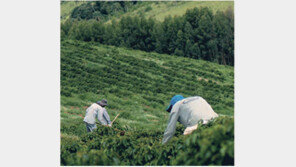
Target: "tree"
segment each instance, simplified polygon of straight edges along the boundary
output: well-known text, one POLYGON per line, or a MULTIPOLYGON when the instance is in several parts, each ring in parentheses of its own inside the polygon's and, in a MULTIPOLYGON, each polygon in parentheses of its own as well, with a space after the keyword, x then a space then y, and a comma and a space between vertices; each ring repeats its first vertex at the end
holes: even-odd
POLYGON ((62 30, 65 35, 66 36, 67 36, 72 26, 73 25, 72 20, 69 19, 67 20, 62 24, 61 25, 61 32, 62 30))
POLYGON ((177 34, 177 38, 175 44, 176 48, 175 46, 176 50, 175 48, 175 53, 177 49, 178 50, 178 54, 176 54, 180 56, 182 55, 183 57, 186 43, 186 40, 183 32, 181 31, 183 30, 179 30, 177 34), (182 54, 179 53, 182 51, 182 54))
POLYGON ((198 24, 198 35, 197 35, 199 38, 197 42, 200 44, 201 54, 202 59, 210 61, 214 55, 211 55, 215 52, 209 50, 214 49, 214 41, 209 42, 211 41, 209 40, 215 40, 215 35, 216 37, 212 20, 213 16, 212 12, 207 8, 203 8, 199 11, 201 12, 201 16, 199 21, 198 24))
POLYGON ((191 58, 197 59, 201 59, 201 53, 198 43, 195 43, 191 48, 190 46, 190 50, 191 58))
POLYGON ((218 50, 217 45, 217 41, 216 39, 212 39, 208 41, 207 44, 208 52, 209 60, 212 61, 218 62, 218 52, 217 54, 218 50))
POLYGON ((164 53, 164 51, 167 45, 166 40, 165 33, 163 27, 163 25, 159 23, 156 23, 154 27, 152 32, 153 44, 155 49, 154 50, 159 53, 164 53))
POLYGON ((193 40, 193 36, 192 38, 193 34, 193 30, 191 25, 187 20, 186 22, 183 30, 185 39, 191 41, 192 43, 193 40))
POLYGON ((234 44, 234 35, 233 30, 234 32, 233 25, 233 15, 230 15, 231 12, 228 11, 228 15, 226 15, 226 13, 221 12, 217 12, 213 20, 215 28, 215 31, 217 35, 217 48, 220 55, 219 62, 225 65, 227 64, 229 65, 233 65, 234 63, 234 56, 233 52, 234 48, 233 42, 234 44))
POLYGON ((104 27, 102 23, 97 21, 93 21, 91 25, 92 27, 93 36, 92 36, 94 41, 98 42, 103 43, 103 35, 105 32, 105 31, 104 27))
POLYGON ((184 50, 184 54, 186 58, 187 57, 191 58, 193 54, 191 49, 193 45, 194 44, 190 41, 192 40, 187 39, 184 50))

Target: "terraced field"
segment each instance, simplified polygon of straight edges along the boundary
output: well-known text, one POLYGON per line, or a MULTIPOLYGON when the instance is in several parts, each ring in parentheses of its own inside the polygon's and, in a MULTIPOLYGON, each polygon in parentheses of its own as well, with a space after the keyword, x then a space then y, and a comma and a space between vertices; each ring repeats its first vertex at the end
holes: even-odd
POLYGON ((61 67, 62 105, 79 107, 89 105, 93 102, 101 98, 105 98, 110 99, 110 112, 112 117, 121 112, 132 112, 134 123, 140 124, 144 121, 149 124, 149 116, 145 118, 144 115, 153 115, 159 117, 167 116, 167 113, 162 112, 168 104, 171 97, 176 94, 181 94, 186 97, 190 96, 199 95, 205 98, 212 106, 214 110, 218 113, 226 115, 233 115, 233 101, 234 97, 233 76, 233 67, 218 65, 213 63, 174 56, 156 54, 113 47, 86 43, 75 41, 63 41, 61 51, 61 67), (137 121, 138 116, 145 119, 137 121), (70 98, 65 96, 71 95, 70 98), (79 102, 77 105, 75 101, 79 102))
POLYGON ((198 165, 205 165, 234 164, 234 122, 233 118, 234 112, 234 68, 204 61, 162 54, 152 53, 103 45, 96 43, 67 40, 62 40, 61 45, 61 165, 162 165, 179 164, 198 165), (218 114, 229 115, 221 118, 208 125, 202 127, 191 136, 182 136, 183 127, 178 124, 176 135, 166 146, 161 146, 161 139, 169 116, 165 109, 174 94, 181 94, 186 97, 197 95, 204 97, 218 114), (114 126, 118 130, 104 127, 100 127, 97 131, 91 134, 87 134, 83 118, 85 110, 90 104, 103 98, 107 98, 109 104, 107 110, 112 120, 119 112, 120 114, 114 126), (125 136, 117 131, 126 131, 125 136))

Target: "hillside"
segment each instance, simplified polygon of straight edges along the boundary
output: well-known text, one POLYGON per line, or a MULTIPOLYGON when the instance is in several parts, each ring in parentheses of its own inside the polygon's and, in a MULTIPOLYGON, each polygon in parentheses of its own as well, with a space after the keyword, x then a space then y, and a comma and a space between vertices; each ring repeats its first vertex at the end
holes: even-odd
POLYGON ((142 14, 147 18, 154 18, 159 21, 163 21, 167 16, 180 16, 185 14, 188 9, 192 9, 196 7, 200 8, 201 7, 207 7, 213 10, 214 12, 219 11, 224 11, 228 9, 229 8, 233 8, 234 6, 234 2, 230 1, 224 1, 220 2, 216 1, 207 2, 203 1, 190 1, 184 2, 178 1, 174 2, 162 1, 164 2, 148 3, 130 12, 128 12, 124 14, 118 18, 118 17, 110 19, 107 23, 111 23, 112 19, 119 20, 121 17, 126 16, 138 16, 142 14))
MULTIPOLYGON (((187 9, 191 9, 197 7, 207 7, 213 10, 214 12, 219 11, 224 11, 228 9, 229 8, 233 8, 234 6, 234 2, 232 1, 211 1, 207 2, 203 1, 191 1, 183 2, 179 1, 171 2, 167 1, 163 1, 161 2, 139 2, 131 7, 125 12, 119 12, 109 16, 106 22, 110 24, 112 20, 116 20, 116 21, 120 20, 121 17, 126 16, 136 16, 143 15, 147 18, 152 17, 150 18, 154 18, 159 21, 163 21, 165 17, 169 16, 180 16, 184 14, 185 14, 187 9)), ((94 5, 94 2, 83 2, 79 1, 81 2, 62 2, 61 5, 61 21, 63 22, 69 18, 71 14, 72 11, 77 7, 81 6, 81 5, 86 3, 90 3, 94 5)))
MULTIPOLYGON (((167 55, 162 55, 155 53, 149 53, 101 45, 98 46, 83 42, 71 41, 64 41, 61 46, 61 70, 62 105, 79 107, 88 105, 102 98, 107 98, 110 102, 110 112, 112 117, 121 112, 130 113, 133 117, 132 125, 141 126, 144 120, 146 126, 151 124, 150 119, 155 118, 162 125, 167 121, 158 119, 167 116, 167 112, 163 112, 171 97, 176 94, 181 94, 185 96, 199 95, 203 97, 212 105, 214 110, 218 113, 228 115, 233 115, 233 98, 234 94, 233 83, 233 67, 218 65, 214 63, 167 55), (70 93, 72 97, 65 97, 70 93)), ((121 120, 125 124, 130 120, 121 120)))
POLYGON ((210 124, 210 128, 198 130, 195 134, 189 137, 182 135, 182 126, 178 125, 176 136, 167 147, 162 147, 160 143, 169 116, 165 109, 173 95, 180 94, 186 97, 197 95, 204 97, 218 114, 234 116, 234 68, 204 61, 187 58, 128 49, 102 45, 97 43, 68 40, 62 40, 61 45, 61 165, 94 164, 109 165, 107 164, 134 165, 188 164, 233 164, 233 118, 227 117, 219 119, 217 123, 210 124), (114 127, 127 132, 125 137, 108 128, 101 128, 91 135, 86 133, 83 117, 87 106, 105 97, 109 104, 107 110, 112 120, 119 113, 121 114, 116 121, 114 127), (195 162, 200 158, 202 151, 186 149, 193 147, 211 147, 207 144, 198 143, 212 141, 215 147, 208 153, 217 159, 202 157, 202 161, 195 162), (197 151, 195 161, 187 155, 197 151), (189 162, 182 162, 185 156, 189 158, 189 162), (212 138, 208 133, 212 133, 217 137, 212 138), (188 141, 186 145, 181 144, 187 139, 188 141), (161 157, 166 155, 169 157, 161 157))

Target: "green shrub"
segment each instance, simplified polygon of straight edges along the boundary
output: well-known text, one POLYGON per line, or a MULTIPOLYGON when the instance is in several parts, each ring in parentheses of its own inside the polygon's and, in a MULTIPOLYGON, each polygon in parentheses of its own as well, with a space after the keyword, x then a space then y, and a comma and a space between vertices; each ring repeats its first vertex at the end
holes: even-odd
MULTIPOLYGON (((81 140, 77 137, 62 136, 61 141, 61 165, 147 165, 234 165, 234 120, 230 117, 220 117, 211 121, 205 125, 200 124, 198 130, 194 131, 193 134, 186 136, 182 135, 184 129, 181 125, 177 126, 175 137, 165 145, 161 145, 161 141, 164 133, 160 130, 155 129, 147 130, 127 131, 124 135, 120 135, 120 131, 108 127, 100 126, 93 132, 82 135, 81 140)), ((120 129, 119 123, 115 126, 120 129)))
POLYGON ((221 118, 221 117, 206 125, 202 126, 189 137, 186 139, 185 143, 186 151, 182 151, 177 155, 175 160, 171 163, 174 165, 234 165, 234 122, 233 118, 221 118))

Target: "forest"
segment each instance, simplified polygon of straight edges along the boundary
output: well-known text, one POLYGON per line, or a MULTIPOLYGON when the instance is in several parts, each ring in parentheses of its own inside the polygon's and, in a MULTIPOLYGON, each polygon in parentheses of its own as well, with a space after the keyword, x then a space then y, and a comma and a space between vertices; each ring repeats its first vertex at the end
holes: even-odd
POLYGON ((101 5, 95 5, 85 4, 73 10, 71 18, 61 24, 61 39, 74 39, 88 42, 93 41, 103 44, 129 48, 151 52, 163 53, 196 59, 200 59, 226 65, 234 66, 234 17, 232 8, 222 11, 213 12, 210 8, 206 7, 188 9, 184 15, 175 17, 169 16, 165 18, 163 22, 158 21, 153 18, 147 18, 142 15, 138 16, 124 16, 118 21, 112 20, 112 23, 105 23, 106 17, 112 15, 117 12, 126 12, 128 7, 132 6, 131 3, 126 4, 117 2, 117 5, 107 5, 104 3, 95 3, 101 5), (94 7, 93 11, 89 10, 94 7))

